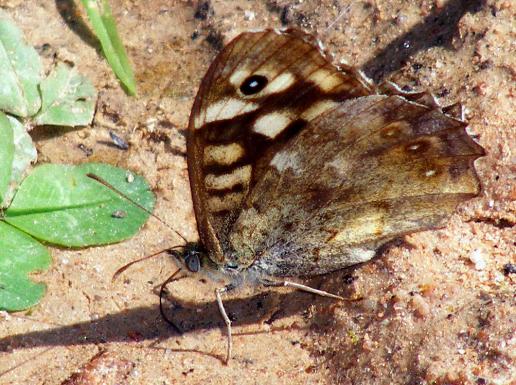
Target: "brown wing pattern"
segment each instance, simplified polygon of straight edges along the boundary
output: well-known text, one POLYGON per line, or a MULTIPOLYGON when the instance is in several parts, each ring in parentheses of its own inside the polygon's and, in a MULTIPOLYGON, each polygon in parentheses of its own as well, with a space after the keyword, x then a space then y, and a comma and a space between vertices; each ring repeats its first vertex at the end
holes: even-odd
POLYGON ((228 247, 228 236, 246 197, 262 176, 274 154, 304 130, 308 123, 325 111, 345 100, 371 94, 371 86, 353 70, 339 71, 324 57, 314 44, 313 38, 296 31, 268 31, 241 34, 235 39, 217 56, 202 82, 191 113, 187 143, 189 172, 195 211, 201 240, 215 263, 223 263, 228 247))
POLYGON ((381 245, 397 236, 424 229, 440 226, 460 202, 478 195, 480 188, 473 161, 484 154, 483 149, 468 136, 465 130, 465 123, 445 115, 438 109, 411 102, 399 96, 368 96, 345 102, 312 121, 308 127, 273 157, 267 170, 246 200, 245 206, 232 230, 227 255, 235 255, 240 264, 252 265, 253 269, 272 276, 321 274, 370 259, 381 245))

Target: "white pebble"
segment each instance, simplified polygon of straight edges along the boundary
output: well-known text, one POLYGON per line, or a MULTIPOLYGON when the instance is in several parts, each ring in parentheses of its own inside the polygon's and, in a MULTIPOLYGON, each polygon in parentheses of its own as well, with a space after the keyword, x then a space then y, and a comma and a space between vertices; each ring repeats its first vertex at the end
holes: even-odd
POLYGON ((9 321, 11 318, 10 314, 6 311, 0 311, 0 319, 2 320, 9 321))
POLYGON ((250 21, 254 20, 256 16, 254 11, 245 10, 244 13, 244 19, 250 21))
POLYGON ((146 120, 145 124, 148 131, 149 132, 153 132, 156 130, 157 120, 157 119, 153 117, 146 120))
POLYGON ((471 262, 475 265, 475 269, 478 270, 482 270, 486 268, 486 263, 482 250, 478 249, 474 249, 470 254, 469 258, 471 262))

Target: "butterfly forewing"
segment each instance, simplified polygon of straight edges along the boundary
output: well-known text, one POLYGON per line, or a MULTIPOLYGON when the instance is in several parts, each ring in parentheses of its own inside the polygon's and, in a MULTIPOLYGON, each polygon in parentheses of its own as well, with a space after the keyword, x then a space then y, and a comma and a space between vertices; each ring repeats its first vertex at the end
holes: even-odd
POLYGON ((339 71, 324 57, 309 36, 298 32, 267 31, 241 34, 228 45, 216 58, 204 78, 192 109, 187 142, 189 170, 195 211, 201 240, 213 261, 222 265, 230 252, 229 237, 235 221, 241 213, 243 203, 256 184, 260 181, 274 155, 301 133, 312 120, 345 100, 371 94, 371 88, 366 81, 354 72, 339 71))

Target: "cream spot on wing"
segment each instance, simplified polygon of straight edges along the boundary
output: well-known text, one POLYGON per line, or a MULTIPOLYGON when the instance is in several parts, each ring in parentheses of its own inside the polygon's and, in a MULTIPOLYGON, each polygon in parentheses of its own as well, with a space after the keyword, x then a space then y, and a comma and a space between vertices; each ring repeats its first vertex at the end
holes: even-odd
POLYGON ((388 138, 397 138, 401 136, 405 133, 406 133, 410 132, 411 128, 409 123, 405 121, 396 121, 390 123, 381 129, 380 135, 383 137, 388 138))
POLYGON ((249 164, 238 168, 234 170, 230 173, 219 175, 210 174, 206 175, 205 180, 205 187, 208 189, 220 190, 230 188, 238 184, 248 185, 251 175, 252 168, 249 164))
POLYGON ((349 265, 356 264, 363 262, 365 262, 371 259, 376 255, 375 251, 363 248, 354 248, 349 251, 348 257, 349 261, 349 265))
POLYGON ((204 164, 213 164, 228 165, 232 164, 240 159, 245 153, 244 148, 240 144, 236 143, 230 143, 232 144, 220 145, 209 145, 204 148, 204 164))
POLYGON ((271 159, 270 165, 274 167, 281 173, 285 172, 287 169, 291 169, 294 173, 294 174, 298 175, 301 171, 297 154, 284 151, 279 151, 281 152, 276 153, 272 160, 271 159))
POLYGON ((249 77, 250 73, 250 71, 248 70, 240 69, 232 73, 229 80, 232 85, 236 87, 240 87, 240 86, 244 81, 245 79, 249 77))
POLYGON ((344 178, 349 177, 350 173, 352 173, 353 165, 348 159, 342 156, 337 156, 331 161, 325 163, 324 168, 326 169, 331 168, 333 172, 340 176, 344 178))
POLYGON ((310 75, 308 79, 313 82, 318 86, 325 92, 332 91, 336 87, 342 83, 342 81, 338 74, 332 71, 322 68, 321 68, 310 75))
POLYGON ((194 128, 196 129, 201 127, 202 125, 202 119, 200 114, 198 113, 196 113, 194 117, 194 128))
POLYGON ((291 86, 295 81, 294 75, 288 72, 284 72, 271 81, 264 90, 266 94, 270 94, 282 92, 291 86))
POLYGON ((362 242, 367 239, 380 236, 384 230, 384 213, 382 209, 378 211, 372 211, 362 214, 359 220, 350 223, 343 229, 333 236, 329 242, 333 242, 350 244, 362 242))
POLYGON ((205 117, 205 122, 211 122, 216 120, 220 111, 224 106, 226 102, 226 100, 222 100, 208 106, 206 110, 205 117))
POLYGON ((207 123, 220 120, 229 119, 242 114, 256 110, 259 106, 257 103, 249 102, 233 98, 225 99, 210 105, 207 109, 205 122, 207 123))
POLYGON ((322 100, 315 103, 310 107, 304 111, 301 115, 302 118, 308 121, 310 121, 320 115, 326 111, 331 109, 340 104, 336 102, 331 100, 322 100))
POLYGON ((277 112, 273 112, 263 116, 259 117, 254 124, 253 131, 268 137, 272 139, 282 132, 291 122, 291 120, 286 113, 277 112))
POLYGON ((215 212, 232 209, 240 205, 244 196, 243 192, 236 192, 232 193, 225 194, 223 197, 213 196, 207 199, 207 204, 211 212, 215 212))
POLYGON ((434 176, 436 173, 436 171, 434 170, 429 170, 425 172, 425 176, 428 177, 434 176))

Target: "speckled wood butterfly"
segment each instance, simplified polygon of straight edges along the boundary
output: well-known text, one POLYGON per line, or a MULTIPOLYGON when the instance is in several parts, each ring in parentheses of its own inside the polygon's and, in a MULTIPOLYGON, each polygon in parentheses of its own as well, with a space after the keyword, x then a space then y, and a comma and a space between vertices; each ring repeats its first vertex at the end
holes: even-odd
POLYGON ((312 36, 294 30, 280 31, 267 30, 241 34, 228 44, 215 58, 201 84, 191 112, 187 140, 188 166, 194 207, 201 245, 186 244, 183 257, 186 267, 194 273, 204 269, 220 272, 229 279, 229 285, 216 291, 218 305, 228 327, 228 360, 231 354, 231 324, 222 304, 221 293, 247 282, 269 285, 284 285, 335 298, 341 297, 285 280, 286 277, 312 276, 327 273, 369 260, 389 241, 412 232, 442 226, 458 204, 479 194, 481 187, 472 162, 485 152, 465 131, 466 124, 457 114, 461 106, 440 108, 429 93, 408 93, 389 83, 376 87, 359 72, 348 66, 335 67, 312 36))
MULTIPOLYGON (((452 113, 458 111, 458 105, 441 109, 429 93, 407 93, 388 83, 376 88, 357 71, 347 66, 335 68, 312 36, 294 30, 280 31, 267 30, 240 34, 221 51, 211 65, 201 84, 191 112, 187 142, 188 166, 194 207, 202 249, 189 248, 185 255, 186 266, 193 272, 205 267, 222 272, 230 278, 231 284, 217 291, 219 307, 231 333, 230 324, 219 295, 245 281, 275 285, 278 278, 324 274, 371 259, 383 244, 407 233, 442 226, 458 204, 479 194, 480 185, 472 162, 485 152, 465 131, 466 123, 452 113)), ((278 283, 318 292, 305 286, 282 281, 278 283)))

